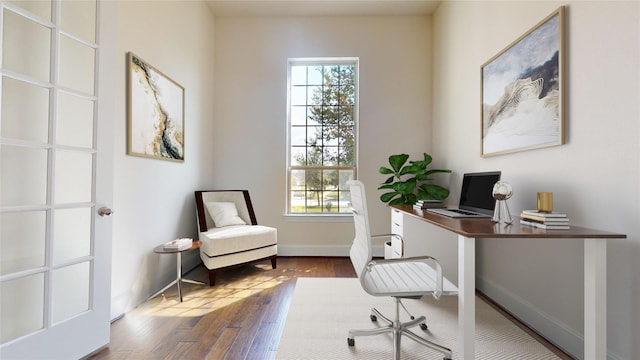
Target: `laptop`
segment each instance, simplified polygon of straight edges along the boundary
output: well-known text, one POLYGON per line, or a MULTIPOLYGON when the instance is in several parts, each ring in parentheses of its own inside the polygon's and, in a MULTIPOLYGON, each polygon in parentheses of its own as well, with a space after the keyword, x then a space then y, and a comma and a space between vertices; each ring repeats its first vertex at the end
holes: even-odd
POLYGON ((430 208, 426 210, 429 212, 455 218, 489 218, 493 216, 495 205, 495 200, 492 195, 494 184, 500 180, 501 171, 493 171, 491 172, 465 173, 463 176, 462 188, 461 189, 459 206, 456 208, 430 208))

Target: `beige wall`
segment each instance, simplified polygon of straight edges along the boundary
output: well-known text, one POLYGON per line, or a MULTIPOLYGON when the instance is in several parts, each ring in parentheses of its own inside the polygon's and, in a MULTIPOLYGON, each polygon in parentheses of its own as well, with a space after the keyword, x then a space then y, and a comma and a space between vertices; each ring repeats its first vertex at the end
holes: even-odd
POLYGON ((429 138, 431 123, 431 21, 429 17, 410 17, 376 16, 372 17, 273 17, 269 18, 241 17, 216 19, 215 97, 214 157, 213 170, 216 188, 246 188, 250 190, 259 222, 278 228, 279 254, 320 255, 347 255, 353 236, 351 218, 341 222, 292 220, 284 217, 286 193, 286 93, 287 59, 303 57, 360 57, 359 178, 367 185, 372 224, 377 232, 389 232, 389 211, 378 199, 377 185, 386 178, 376 170, 386 164, 388 155, 404 152, 416 156, 430 150, 429 138))
MULTIPOLYGON (((520 2, 444 2, 434 16, 434 120, 433 133, 434 155, 445 160, 446 165, 459 173, 452 177, 452 187, 459 187, 461 173, 469 171, 503 170, 503 179, 513 185, 514 195, 509 204, 514 215, 523 209, 535 207, 535 191, 554 191, 554 208, 568 213, 572 224, 629 234, 628 240, 610 241, 608 247, 608 348, 611 359, 640 359, 640 346, 636 340, 640 334, 640 233, 638 223, 640 216, 640 66, 640 2, 520 2), (480 158, 480 66, 558 7, 565 4, 567 12, 567 81, 566 85, 567 145, 488 158, 480 158)), ((583 318, 582 292, 583 266, 582 245, 581 241, 511 241, 493 239, 478 242, 477 249, 477 286, 574 354, 581 354, 583 318)))
MULTIPOLYGON (((214 86, 213 66, 214 44, 214 18, 205 4, 199 1, 118 1, 117 42, 118 62, 116 76, 116 103, 114 168, 112 316, 116 316, 134 307, 175 278, 175 256, 153 254, 155 246, 178 237, 196 237, 195 208, 192 191, 211 186, 214 178, 209 164, 213 163, 212 128, 214 86), (180 84, 185 88, 185 161, 180 163, 136 157, 126 155, 126 77, 125 72, 126 54, 129 50, 134 53, 180 84)), ((184 269, 194 266, 199 259, 197 252, 193 252, 185 261, 184 269)))

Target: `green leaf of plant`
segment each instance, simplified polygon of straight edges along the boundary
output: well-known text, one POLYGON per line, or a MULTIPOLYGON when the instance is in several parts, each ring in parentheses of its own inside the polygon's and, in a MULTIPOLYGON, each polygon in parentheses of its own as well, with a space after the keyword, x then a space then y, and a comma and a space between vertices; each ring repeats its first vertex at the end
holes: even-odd
POLYGON ((393 169, 396 173, 400 172, 400 171, 402 167, 406 162, 408 160, 409 156, 408 154, 398 154, 396 155, 391 155, 389 158, 389 162, 393 169))
POLYGON ((425 168, 430 164, 431 164, 432 160, 432 156, 426 153, 423 153, 424 156, 425 168))
POLYGON ((383 194, 380 196, 380 200, 385 203, 389 202, 394 197, 399 193, 395 192, 390 192, 388 193, 383 194))
POLYGON ((389 205, 407 205, 402 197, 395 199, 394 200, 389 202, 389 205))
POLYGON ((448 197, 450 193, 449 190, 439 185, 431 184, 422 184, 419 189, 419 194, 420 198, 438 200, 443 200, 448 197))
POLYGON ((385 183, 381 184, 378 188, 379 190, 384 189, 394 189, 393 184, 388 183, 385 183))
POLYGON ((394 174, 394 171, 386 167, 380 167, 379 169, 379 173, 384 174, 394 174))

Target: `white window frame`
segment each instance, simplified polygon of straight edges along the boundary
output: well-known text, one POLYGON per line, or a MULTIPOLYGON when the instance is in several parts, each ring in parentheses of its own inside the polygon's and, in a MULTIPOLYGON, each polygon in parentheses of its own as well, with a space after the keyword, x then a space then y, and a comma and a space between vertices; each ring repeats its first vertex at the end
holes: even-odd
POLYGON ((291 174, 292 170, 291 157, 291 146, 292 142, 291 137, 291 72, 292 66, 299 65, 311 66, 318 65, 353 65, 355 68, 355 106, 353 111, 354 129, 354 154, 353 179, 357 179, 359 146, 359 73, 359 58, 355 57, 328 57, 326 58, 289 58, 287 64, 287 104, 286 115, 287 124, 286 129, 287 133, 286 166, 286 187, 285 191, 286 197, 284 214, 287 219, 295 221, 296 219, 305 221, 309 220, 322 221, 350 221, 352 215, 350 212, 338 213, 298 213, 290 212, 291 204, 291 174))

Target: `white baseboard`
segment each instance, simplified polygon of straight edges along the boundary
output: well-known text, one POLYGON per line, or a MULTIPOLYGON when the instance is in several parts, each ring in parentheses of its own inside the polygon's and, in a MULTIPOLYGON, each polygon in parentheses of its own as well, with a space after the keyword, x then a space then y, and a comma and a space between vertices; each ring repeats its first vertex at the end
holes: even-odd
MULTIPOLYGON (((524 299, 510 292, 499 285, 477 275, 476 280, 476 288, 486 295, 530 327, 560 348, 564 351, 579 359, 584 359, 584 339, 583 335, 568 327, 524 299)), ((612 360, 623 360, 609 351, 607 353, 607 359, 612 360)))
POLYGON ((494 283, 489 280, 476 276, 476 288, 485 294, 537 332, 542 335, 548 340, 571 355, 580 359, 584 358, 583 337, 574 330, 569 328, 524 299, 512 293, 501 286, 494 283))
MULTIPOLYGON (((327 246, 305 245, 298 246, 278 245, 278 256, 316 256, 339 257, 348 257, 349 255, 350 245, 338 246, 327 246)), ((384 257, 384 250, 382 246, 374 246, 373 252, 373 256, 378 257, 384 257)))

